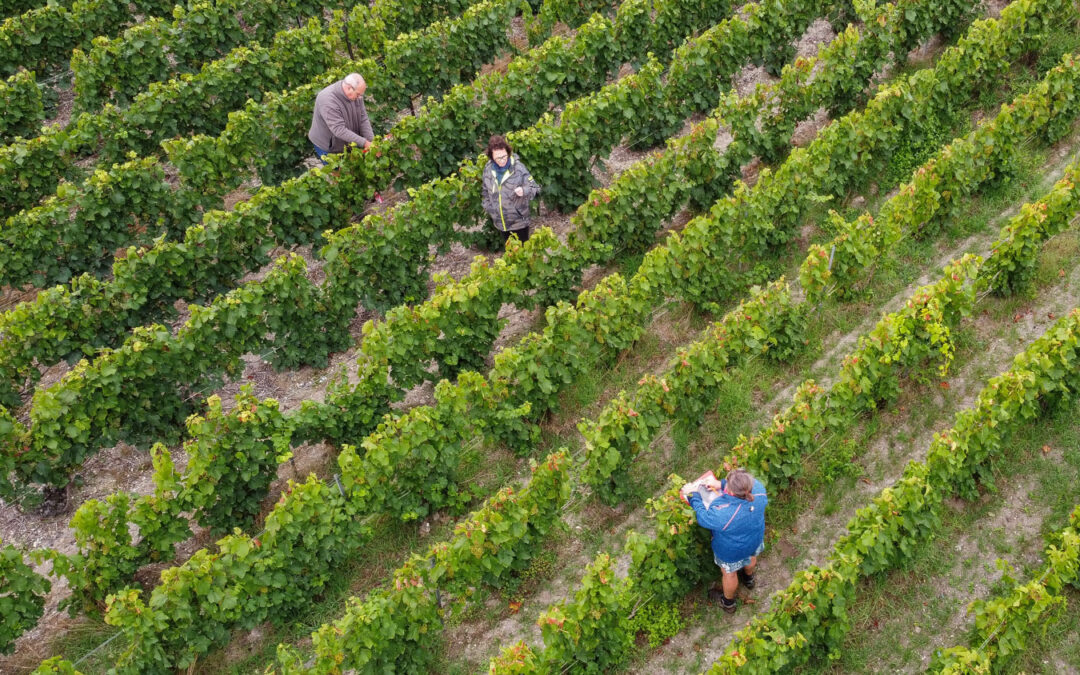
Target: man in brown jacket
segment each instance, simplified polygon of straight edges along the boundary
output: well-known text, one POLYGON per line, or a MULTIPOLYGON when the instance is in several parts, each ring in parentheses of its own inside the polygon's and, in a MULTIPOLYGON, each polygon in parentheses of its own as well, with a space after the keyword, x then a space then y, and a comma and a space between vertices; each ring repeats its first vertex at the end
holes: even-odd
POLYGON ((366 87, 364 79, 358 73, 351 73, 342 80, 334 83, 321 90, 316 98, 311 126, 308 135, 309 140, 313 143, 317 157, 325 163, 324 155, 341 153, 351 143, 365 149, 375 137, 366 110, 363 98, 366 87))

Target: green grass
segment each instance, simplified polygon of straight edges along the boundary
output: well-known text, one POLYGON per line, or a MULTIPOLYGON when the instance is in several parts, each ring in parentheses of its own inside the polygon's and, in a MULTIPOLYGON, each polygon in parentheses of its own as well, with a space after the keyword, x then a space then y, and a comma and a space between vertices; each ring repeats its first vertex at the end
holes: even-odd
MULTIPOLYGON (((261 673, 266 665, 274 662, 278 642, 297 643, 306 640, 316 628, 343 616, 348 598, 365 593, 385 582, 410 553, 424 550, 429 544, 448 538, 456 521, 453 511, 428 519, 431 529, 422 535, 414 523, 400 523, 388 519, 376 525, 372 540, 350 561, 332 576, 322 594, 303 607, 298 608, 289 625, 274 627, 268 624, 258 628, 258 635, 249 640, 239 633, 228 647, 213 652, 197 664, 197 673, 261 673)), ((501 449, 478 445, 463 453, 459 482, 470 489, 456 511, 458 516, 479 505, 482 499, 502 486, 516 482, 526 465, 524 461, 501 449)), ((50 648, 51 653, 62 654, 73 661, 82 658, 115 634, 115 630, 96 619, 87 619, 76 628, 65 632, 50 648)), ((122 637, 101 648, 79 665, 85 673, 102 673, 112 666, 123 647, 122 637)))
MULTIPOLYGON (((822 351, 826 336, 858 327, 880 298, 890 297, 911 282, 912 270, 924 270, 940 257, 942 248, 953 246, 973 233, 986 232, 989 225, 1006 207, 1039 195, 1048 187, 1042 180, 1040 167, 1050 153, 1041 150, 1025 154, 1014 166, 1008 178, 997 182, 967 206, 962 217, 955 220, 944 234, 945 243, 928 239, 911 239, 901 248, 899 257, 876 276, 857 303, 836 303, 839 310, 816 324, 810 339, 811 346, 791 371, 802 372, 822 351)), ((650 485, 655 486, 657 476, 672 470, 688 475, 701 469, 703 454, 716 458, 741 433, 752 429, 758 420, 755 402, 778 384, 789 381, 794 373, 756 361, 751 367, 735 375, 725 388, 716 410, 701 428, 698 442, 691 441, 692 431, 677 425, 668 432, 667 455, 664 461, 656 461, 663 453, 651 453, 633 469, 634 496, 628 501, 641 503, 650 495, 650 485)), ((825 485, 831 485, 821 509, 826 516, 840 509, 843 494, 848 491, 863 469, 852 461, 862 443, 880 434, 882 422, 879 416, 866 421, 853 437, 833 439, 822 446, 807 476, 798 487, 789 507, 770 512, 770 522, 778 529, 789 523, 825 485)), ((938 410, 925 394, 927 385, 916 386, 911 401, 913 426, 924 428, 936 420, 938 410)), ((954 364, 954 370, 964 368, 966 360, 983 346, 974 330, 966 328, 956 332, 956 342, 960 355, 954 364)), ((938 606, 935 611, 941 615, 952 610, 946 606, 938 606)), ((686 669, 692 670, 703 664, 691 660, 686 669)), ((792 262, 802 262, 800 254, 791 257, 792 262)), ((957 133, 967 130, 961 120, 957 133)), ((909 651, 918 646, 917 642, 905 649, 909 651)), ((1001 223, 996 223, 990 232, 995 232, 1001 223)), ((928 560, 929 567, 941 563, 928 560)), ((1011 547, 1000 546, 1001 554, 1011 547)), ((913 439, 910 433, 901 441, 913 439)))
MULTIPOLYGON (((946 242, 912 239, 905 242, 888 266, 883 265, 856 303, 837 303, 818 315, 825 318, 813 324, 810 352, 820 353, 825 336, 848 330, 860 324, 877 299, 890 297, 911 282, 912 277, 940 257, 942 247, 952 246, 972 234, 986 231, 989 224, 1007 207, 1038 196, 1049 186, 1043 178, 1042 167, 1050 154, 1047 149, 1023 154, 1013 166, 1008 179, 999 181, 972 202, 963 217, 955 220, 945 233, 946 242)), ((832 484, 819 507, 825 516, 840 509, 841 495, 848 491, 858 476, 858 469, 847 475, 836 471, 851 455, 851 447, 861 445, 880 433, 881 417, 873 417, 849 438, 835 439, 823 444, 820 458, 790 495, 791 501, 777 508, 770 504, 770 527, 781 530, 817 496, 820 485, 832 484)), ((897 592, 894 587, 908 589, 899 579, 892 580, 899 583, 877 589, 877 604, 884 606, 906 606, 924 616, 937 617, 948 615, 954 608, 949 605, 918 600, 918 593, 897 592)), ((914 387, 908 402, 914 409, 910 415, 917 428, 925 428, 937 421, 940 412, 927 395, 926 386, 914 387)), ((1040 273, 1039 286, 1045 286, 1060 281, 1056 274, 1076 247, 1066 236, 1058 246, 1050 245, 1039 269, 1050 268, 1055 274, 1040 273)), ((958 356, 953 365, 953 373, 962 370, 983 345, 975 330, 966 326, 956 333, 958 356)), ((909 655, 928 640, 931 632, 919 630, 902 645, 895 645, 897 653, 909 655)), ((921 558, 924 568, 916 571, 924 577, 944 563, 943 554, 927 546, 928 553, 921 558)), ((725 446, 727 439, 704 430, 698 447, 725 446)), ((1032 545, 1022 538, 1013 544, 998 544, 996 554, 1010 554, 1015 546, 1032 545)), ((874 635, 869 652, 882 651, 881 644, 874 635)), ((702 665, 690 657, 685 665, 687 670, 697 669, 702 665)), ((911 441, 911 435, 900 434, 900 441, 911 441)), ((1076 482, 1058 480, 1058 485, 1069 486, 1076 482)), ((978 377, 982 379, 995 373, 979 372, 978 377)), ((846 665, 859 661, 856 654, 846 665)), ((1004 223, 995 223, 992 232, 1004 223)), ((875 607, 872 599, 867 606, 875 607)))
MULTIPOLYGON (((801 379, 827 349, 830 336, 854 330, 875 312, 880 302, 902 290, 919 271, 926 270, 946 248, 981 230, 1005 207, 1042 192, 1040 168, 1048 153, 1036 151, 1020 155, 1008 180, 1001 181, 973 201, 962 216, 952 222, 942 241, 910 238, 879 266, 873 279, 861 289, 853 301, 827 303, 812 321, 808 349, 791 364, 771 364, 761 358, 735 373, 703 425, 696 429, 676 425, 668 431, 670 450, 666 453, 652 453, 632 471, 634 493, 627 503, 638 506, 655 492, 659 476, 672 471, 693 476, 729 449, 740 433, 752 433, 767 417, 760 407, 779 386, 801 379)), ((256 672, 272 661, 277 642, 299 643, 316 627, 341 616, 347 598, 383 582, 408 554, 447 536, 453 523, 445 519, 422 538, 413 525, 387 525, 360 556, 333 578, 332 586, 283 629, 268 629, 248 646, 217 652, 199 665, 198 672, 256 672)), ((671 345, 650 332, 613 364, 599 364, 562 393, 557 409, 544 427, 543 448, 578 447, 581 442, 573 424, 584 415, 595 413, 605 400, 620 389, 632 389, 642 372, 663 362, 672 352, 671 345)), ((814 458, 804 479, 789 492, 788 499, 770 509, 770 528, 782 529, 813 503, 819 493, 826 495, 818 507, 823 515, 836 514, 843 506, 842 495, 854 486, 864 468, 852 461, 868 441, 881 435, 884 418, 874 416, 848 435, 828 440, 814 458)), ((618 548, 623 538, 610 532, 622 517, 594 504, 579 506, 575 511, 590 527, 556 536, 556 546, 541 556, 514 588, 505 590, 499 601, 526 599, 560 576, 575 576, 580 570, 561 570, 558 550, 573 538, 589 557, 602 548, 618 548)), ((914 139, 895 154, 890 167, 864 208, 875 212, 890 187, 902 180, 942 142, 971 128, 970 116, 958 115, 951 125, 936 130, 928 139, 914 139)), ((515 478, 520 461, 486 447, 470 455, 462 474, 471 477, 476 499, 515 478)), ((1069 269, 1080 244, 1075 237, 1060 237, 1052 243, 1040 264, 1039 284, 1054 284, 1058 270, 1069 269)), ((61 638, 57 650, 75 659, 99 644, 112 630, 100 623, 89 621, 61 638)), ((918 594, 898 591, 905 583, 893 588, 865 589, 871 596, 864 622, 872 622, 875 607, 920 611, 918 594)), ((1012 98, 1016 91, 1037 79, 1031 70, 1018 69, 997 89, 988 91, 982 102, 988 109, 1012 98)), ((678 323, 684 341, 691 341, 709 319, 680 305, 666 307, 666 321, 678 323)), ((759 266, 763 278, 784 272, 792 279, 804 255, 793 247, 780 256, 759 266)), ((956 369, 964 367, 965 355, 981 346, 972 332, 959 331, 956 369)), ((932 546, 906 574, 932 571, 946 562, 932 546)), ((989 312, 1000 323, 1026 301, 1018 298, 995 302, 989 312)), ((1064 29, 1050 44, 1061 53, 1080 47, 1080 36, 1064 29)), ((1065 494, 1076 479, 1046 474, 1042 490, 1065 494)), ((704 606, 690 598, 680 607, 691 626, 706 619, 704 606)), ((116 649, 103 649, 84 665, 88 673, 104 671, 116 649)), ((457 622, 489 620, 480 601, 470 613, 453 619, 457 622)), ((925 403, 910 415, 922 425, 934 420, 932 407, 925 403)), ((627 275, 637 270, 641 255, 620 258, 618 268, 627 275)), ((822 204, 806 221, 819 222, 832 204, 822 204)), ((1037 68, 1051 67, 1061 56, 1040 56, 1037 68)), ((1065 654, 1076 655, 1077 645, 1063 637, 1065 654)), ((446 662, 442 672, 465 672, 462 665, 446 662)), ((690 654, 687 670, 708 666, 690 654)), ((1068 513, 1063 504, 1047 521, 1052 523, 1068 513)), ((633 662, 639 663, 654 650, 638 649, 633 662)), ((522 618, 533 616, 544 608, 526 608, 522 618)), ((875 653, 881 650, 878 634, 870 642, 875 653)), ((818 372, 836 370, 833 363, 819 365, 818 372)), ((814 233, 817 242, 828 238, 824 230, 814 233)), ((840 207, 848 217, 858 214, 856 209, 840 207)), ((904 653, 918 645, 897 648, 904 653)), ((921 611, 946 612, 932 607, 921 611)))
MULTIPOLYGON (((990 566, 990 560, 1001 557, 1017 565, 1017 579, 1026 580, 1038 569, 1036 564, 1045 546, 1044 536, 1065 526, 1070 512, 1080 501, 1075 488, 1080 475, 1080 405, 1072 405, 1047 419, 1041 420, 1018 433, 995 463, 995 485, 1002 485, 1001 491, 1008 491, 1018 477, 1034 478, 1039 487, 1031 496, 1021 495, 1021 499, 1035 499, 1050 508, 1037 532, 1017 532, 989 526, 985 521, 1000 507, 1001 497, 991 484, 981 498, 972 503, 960 502, 943 519, 945 526, 935 541, 922 545, 907 568, 880 575, 860 583, 856 603, 852 608, 853 626, 835 663, 821 659, 800 670, 805 673, 869 673, 922 668, 921 653, 955 644, 967 644, 973 632, 962 632, 958 640, 943 644, 938 634, 941 627, 963 610, 963 605, 941 589, 966 588, 969 594, 975 589, 974 576, 983 580, 998 576, 990 566), (972 557, 964 558, 951 543, 973 533, 981 534, 977 554, 985 558, 980 563, 972 557), (1043 446, 1064 448, 1062 461, 1042 453, 1043 446)), ((1060 663, 1077 663, 1076 614, 1051 627, 1039 642, 1052 644, 1062 652, 1060 663)), ((1052 672, 1038 664, 1047 651, 1031 646, 1019 661, 1027 666, 1014 668, 1012 663, 1004 672, 1052 672)), ((988 595, 1004 590, 1005 584, 998 582, 990 584, 988 595)), ((1069 592, 1071 607, 1076 608, 1076 592, 1069 592)), ((970 626, 972 621, 966 617, 961 625, 970 626)))
POLYGON ((1006 663, 1008 672, 1050 675, 1059 675, 1065 672, 1075 672, 1080 661, 1080 591, 1069 587, 1063 594, 1067 605, 1055 614, 1055 620, 1041 627, 1041 631, 1023 653, 1006 663))

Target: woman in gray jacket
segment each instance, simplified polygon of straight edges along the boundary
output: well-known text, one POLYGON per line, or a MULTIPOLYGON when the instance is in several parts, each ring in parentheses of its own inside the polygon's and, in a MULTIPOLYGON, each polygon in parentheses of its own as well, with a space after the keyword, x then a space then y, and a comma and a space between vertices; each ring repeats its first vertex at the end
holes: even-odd
POLYGON ((492 219, 495 228, 503 235, 504 241, 508 241, 511 234, 516 235, 523 243, 529 239, 530 203, 540 192, 540 188, 533 179, 529 171, 517 156, 513 154, 510 146, 502 136, 496 135, 490 138, 486 154, 490 158, 484 169, 482 178, 483 194, 482 206, 492 219))

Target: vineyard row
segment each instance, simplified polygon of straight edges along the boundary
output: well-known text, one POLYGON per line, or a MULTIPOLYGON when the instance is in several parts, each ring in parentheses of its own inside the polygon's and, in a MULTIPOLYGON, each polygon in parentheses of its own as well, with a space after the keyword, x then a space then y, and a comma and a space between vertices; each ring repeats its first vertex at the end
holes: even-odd
MULTIPOLYGON (((133 22, 128 0, 76 0, 69 4, 49 4, 29 10, 23 14, 6 18, 0 24, 0 77, 10 77, 20 68, 41 72, 49 71, 63 62, 77 45, 89 45, 96 36, 113 33, 122 27, 133 22)), ((130 4, 137 12, 153 16, 167 13, 173 10, 172 0, 137 0, 130 4)))
MULTIPOLYGON (((363 458, 347 445, 339 459, 344 490, 349 497, 340 497, 332 489, 323 490, 326 508, 319 513, 338 508, 350 509, 354 503, 358 505, 380 497, 383 502, 408 498, 404 485, 416 486, 431 482, 431 491, 443 491, 445 482, 450 476, 443 471, 446 461, 459 454, 464 439, 461 421, 455 428, 423 415, 424 409, 416 409, 403 418, 413 422, 412 433, 396 437, 410 440, 423 439, 423 444, 415 448, 416 455, 407 460, 398 454, 401 450, 401 442, 376 444, 365 442, 363 458), (423 471, 425 481, 411 480, 405 469, 423 471), (395 474, 387 474, 387 468, 397 469, 395 474)), ((191 616, 189 591, 202 575, 211 574, 219 567, 210 560, 194 559, 176 570, 184 573, 183 581, 175 585, 167 583, 155 590, 146 603, 129 598, 122 602, 114 601, 106 615, 108 620, 125 625, 132 648, 129 654, 151 654, 159 647, 195 628, 185 616, 191 616), (134 623, 137 618, 146 619, 149 613, 155 614, 154 624, 160 628, 147 630, 145 623, 134 623)), ((992 43, 975 37, 985 35, 986 26, 997 22, 983 22, 975 26, 960 47, 953 49, 965 55, 963 59, 944 59, 940 62, 954 67, 943 71, 958 80, 954 92, 968 90, 961 83, 977 82, 984 62, 981 49, 990 49, 992 43)), ((465 420, 464 424, 474 424, 490 419, 490 413, 467 407, 467 400, 461 396, 463 383, 479 393, 489 384, 477 376, 470 374, 459 379, 459 386, 454 388, 446 381, 437 387, 437 397, 443 404, 443 410, 452 411, 451 419, 465 420)), ((316 549, 303 548, 307 553, 302 554, 295 548, 290 548, 290 564, 295 564, 297 555, 311 556, 317 552, 322 562, 348 555, 348 536, 359 533, 354 528, 326 533, 316 549)), ((634 335, 641 330, 628 319, 652 305, 634 307, 626 297, 623 311, 607 317, 608 321, 616 321, 634 335)), ((1048 9, 1034 4, 1020 3, 1003 21, 1016 21, 1018 17, 1029 17, 1031 12, 1048 9)), ((594 291, 581 295, 586 304, 593 298, 617 298, 603 281, 594 291)), ((281 541, 277 542, 273 550, 268 550, 265 538, 261 541, 260 552, 252 557, 275 556, 283 551, 281 541)), ((1000 33, 1000 40, 1017 40, 1032 39, 1022 29, 1000 33)), ((353 616, 365 616, 372 608, 362 603, 342 621, 348 624, 353 616)), ((251 538, 238 537, 222 539, 225 550, 251 538)), ((299 504, 286 496, 278 510, 289 512, 288 504, 299 504)), ((533 367, 546 364, 550 360, 533 358, 529 360, 533 367)), ((629 344, 620 340, 608 348, 617 348, 629 344)), ((570 350, 579 356, 596 350, 570 350)), ((400 621, 401 611, 393 612, 395 623, 400 621)), ((565 312, 573 308, 560 304, 557 309, 565 312)), ((404 635, 415 636, 418 632, 405 629, 404 635)), ((245 578, 253 579, 257 576, 252 569, 245 578)), ((368 619, 356 624, 360 626, 372 624, 368 619)), ((468 438, 476 433, 475 429, 469 429, 468 438)), ((229 587, 235 589, 247 582, 240 583, 229 587)), ((396 426, 400 421, 391 421, 388 425, 396 426)), ((238 614, 246 619, 247 613, 242 611, 238 614)), ((363 512, 351 512, 354 516, 363 512)))
MULTIPOLYGON (((91 363, 76 366, 58 387, 39 392, 31 409, 32 427, 51 437, 29 443, 59 461, 49 461, 35 451, 23 455, 22 467, 48 473, 50 464, 59 471, 48 477, 41 473, 31 480, 61 480, 68 469, 79 465, 88 453, 120 434, 137 433, 127 438, 136 442, 154 439, 187 415, 189 406, 181 387, 198 390, 205 383, 237 369, 244 353, 273 347, 280 348, 274 358, 279 365, 293 365, 315 354, 325 362, 331 346, 347 347, 347 326, 355 311, 357 289, 363 287, 352 274, 334 272, 328 276, 342 280, 343 291, 331 283, 322 291, 307 280, 299 257, 289 262, 283 259, 267 279, 245 285, 206 308, 199 308, 175 337, 162 327, 138 329, 119 350, 105 352, 91 363), (151 389, 174 403, 148 405, 151 389), (94 400, 94 410, 75 411, 94 400), (67 437, 52 444, 55 431, 67 437), (273 332, 273 343, 264 343, 273 332)), ((581 142, 590 156, 605 153, 632 129, 632 113, 660 89, 658 63, 575 105, 570 105, 557 126, 548 118, 535 128, 537 137, 563 148, 581 142), (620 110, 618 125, 603 122, 613 108, 620 110)), ((417 384, 407 379, 415 364, 400 358, 400 342, 361 368, 372 376, 366 381, 376 400, 387 398, 385 384, 379 385, 379 362, 395 366, 395 381, 401 389, 417 384)), ((428 344, 438 336, 419 336, 409 314, 389 321, 406 342, 411 329, 414 345, 407 357, 426 347, 429 355, 436 350, 428 344)), ((520 279, 525 272, 537 272, 543 282, 544 256, 530 253, 543 250, 544 239, 529 247, 531 266, 507 267, 520 279)), ((438 310, 446 302, 435 298, 427 306, 446 321, 462 321, 477 309, 458 314, 438 310)), ((477 306, 499 305, 498 297, 475 298, 477 306)), ((15 446, 24 446, 16 429, 10 438, 15 446)), ((165 259, 162 264, 175 271, 176 259, 165 259)), ((564 288, 574 269, 562 270, 564 288)), ((487 282, 487 287, 496 291, 501 284, 487 282)), ((543 295, 522 302, 543 302, 543 295)), ((510 284, 501 293, 521 287, 510 284)), ((340 256, 342 269, 349 258, 340 256)), ((483 346, 485 352, 495 334, 483 346)), ((588 164, 578 170, 588 172, 588 164)))
MULTIPOLYGON (((1020 235, 1029 245, 1022 250, 996 245, 985 266, 977 256, 969 256, 947 267, 940 282, 915 290, 903 308, 883 317, 845 358, 835 384, 826 392, 811 379, 798 388, 793 405, 775 417, 772 424, 750 439, 742 438, 723 460, 719 471, 744 467, 776 491, 787 487, 802 474, 805 460, 825 437, 840 433, 862 415, 897 397, 902 377, 923 372, 931 362, 938 361, 938 376, 943 375, 954 354, 951 332, 961 317, 969 314, 978 291, 994 287, 999 281, 994 270, 1009 266, 1022 267, 1038 252, 1040 244, 1064 229, 1080 208, 1080 164, 1074 164, 1046 196, 1027 206, 1002 229, 1000 241, 1020 235)), ((602 421, 619 412, 629 416, 628 426, 606 430, 614 445, 647 448, 663 421, 691 421, 716 400, 719 384, 730 376, 731 360, 723 357, 743 346, 723 324, 745 320, 744 334, 757 335, 768 355, 771 342, 782 347, 790 343, 805 320, 807 305, 791 306, 789 289, 778 281, 732 311, 700 341, 687 348, 663 376, 647 376, 635 394, 635 401, 657 381, 665 392, 664 408, 655 411, 652 404, 643 405, 640 413, 622 402, 609 405, 598 417, 602 421), (779 323, 766 307, 787 318, 779 323), (699 383, 693 390, 685 382, 699 383), (711 352, 712 360, 699 356, 711 352)), ((632 558, 626 579, 618 581, 624 591, 613 596, 615 604, 584 608, 599 619, 591 625, 593 650, 582 650, 574 657, 583 663, 618 663, 632 639, 625 617, 636 600, 645 597, 658 602, 677 602, 689 591, 716 575, 709 552, 709 536, 678 496, 684 479, 673 475, 669 491, 647 504, 656 530, 652 539, 632 532, 625 541, 632 558)), ((1007 127, 1021 139, 1044 124, 1051 127, 1061 119, 1046 108, 1063 76, 1080 83, 1080 68, 1074 58, 1067 57, 1068 71, 1063 65, 1050 74, 1038 91, 1020 98, 987 126, 1007 127), (1026 110, 1033 129, 1012 126, 1011 112, 1026 110)), ((941 179, 937 188, 967 194, 988 181, 994 172, 968 164, 968 170, 941 179)), ((761 653, 774 650, 765 664, 752 672, 769 672, 792 663, 783 655, 800 644, 799 640, 780 641, 777 647, 765 641, 761 653)), ((602 427, 594 421, 580 425, 588 442, 582 478, 595 480, 596 465, 603 458, 589 432, 602 427)), ((519 644, 494 663, 530 662, 530 651, 519 644)), ((974 146, 969 137, 940 151, 937 161, 964 153, 964 145, 974 146)), ((910 183, 881 210, 904 202, 910 183)), ((1001 158, 986 158, 985 166, 1001 168, 1001 158)), ((936 164, 933 160, 916 173, 922 176, 936 164)), ((1072 108, 1070 120, 1080 112, 1072 108)))
MULTIPOLYGON (((704 138, 705 144, 711 146, 712 138, 715 134, 715 123, 712 123, 711 128, 711 135, 707 134, 700 134, 699 139, 704 138)), ((652 183, 659 179, 666 177, 667 173, 666 171, 664 176, 657 174, 655 178, 652 179, 652 183)), ((92 519, 88 519, 84 522, 88 522, 92 519)), ((685 199, 685 193, 682 198, 685 199)), ((105 545, 106 547, 109 545, 105 545)))
MULTIPOLYGON (((0 164, 6 216, 31 207, 56 189, 62 177, 73 177, 75 162, 81 156, 96 152, 104 166, 125 160, 130 152, 157 153, 161 142, 181 134, 215 132, 226 125, 230 111, 243 107, 249 99, 262 99, 262 93, 295 88, 314 80, 326 85, 325 74, 341 53, 319 22, 313 19, 304 27, 281 31, 267 48, 256 45, 235 48, 223 58, 207 63, 199 72, 152 84, 136 95, 125 109, 109 103, 100 113, 82 112, 66 127, 47 127, 39 137, 16 141, 0 150, 0 164)), ((436 90, 472 73, 499 50, 506 47, 506 31, 516 6, 505 0, 487 0, 414 33, 405 33, 349 67, 363 69, 372 82, 371 95, 376 99, 371 114, 377 123, 385 123, 416 94, 436 90), (386 70, 376 63, 393 53, 410 62, 393 64, 396 70, 386 70), (440 68, 423 71, 424 63, 440 57, 440 68)), ((25 283, 28 279, 6 273, 3 282, 15 285, 25 283)), ((135 202, 139 193, 119 192, 135 202)), ((121 209, 114 219, 132 218, 121 209)), ((310 99, 313 93, 310 86, 300 88, 310 99)), ((105 72, 116 72, 114 66, 102 65, 105 72)), ((145 226, 156 222, 152 216, 142 221, 145 226)), ((457 4, 445 6, 448 11, 459 10, 457 4)), ((55 279, 45 275, 39 284, 55 279)), ((187 218, 198 218, 196 211, 187 218)))

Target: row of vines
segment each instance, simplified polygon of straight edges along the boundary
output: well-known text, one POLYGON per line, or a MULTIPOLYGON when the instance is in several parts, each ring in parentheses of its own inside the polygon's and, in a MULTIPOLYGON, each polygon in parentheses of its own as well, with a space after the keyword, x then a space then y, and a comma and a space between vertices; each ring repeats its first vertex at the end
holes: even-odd
MULTIPOLYGON (((371 536, 370 518, 385 515, 406 520, 469 503, 454 474, 468 440, 481 435, 526 453, 537 445, 537 421, 581 366, 632 343, 664 296, 683 298, 711 311, 751 282, 754 262, 791 241, 793 229, 822 194, 839 195, 877 169, 872 157, 907 134, 922 132, 1039 43, 1068 4, 1051 0, 1017 0, 995 21, 979 21, 935 66, 880 90, 864 109, 839 119, 807 148, 789 149, 795 123, 823 105, 842 113, 891 51, 964 21, 964 3, 942 1, 856 8, 870 19, 863 35, 851 28, 818 59, 855 60, 856 68, 807 81, 813 60, 785 67, 780 83, 748 97, 690 95, 704 45, 739 45, 764 60, 779 31, 790 41, 823 6, 790 2, 755 5, 676 51, 665 81, 663 63, 650 55, 637 72, 511 136, 560 208, 578 207, 568 246, 545 230, 493 263, 478 260, 464 280, 437 278, 433 295, 418 306, 398 306, 364 328, 358 385, 336 380, 323 404, 307 402, 293 415, 243 392, 229 414, 212 398, 207 414, 188 419, 190 464, 181 475, 163 445, 154 446, 155 494, 87 502, 76 517, 80 554, 36 553, 74 588, 70 606, 104 614, 127 640, 118 672, 169 672, 225 642, 233 630, 285 617, 371 536), (341 484, 291 483, 256 537, 235 533, 166 572, 149 597, 123 587, 140 566, 174 556, 173 546, 191 534, 181 512, 223 532, 239 521, 250 526, 277 467, 297 441, 360 439, 340 452, 341 484), (670 136, 690 112, 720 104, 711 117, 606 190, 592 190, 591 164, 624 138, 670 136), (650 254, 629 282, 614 274, 567 303, 584 267, 651 243, 660 221, 688 200, 711 209, 650 254), (546 329, 499 353, 487 378, 477 374, 501 327, 497 313, 506 302, 525 308, 548 305, 546 329), (748 156, 787 161, 727 198, 712 201, 748 156), (436 404, 383 418, 404 390, 437 379, 436 404), (684 177, 631 228, 646 186, 674 168, 684 177), (729 125, 736 140, 724 153, 711 147, 719 124, 729 125), (215 459, 226 449, 248 462, 247 472, 215 459)), ((278 652, 282 672, 338 672, 340 668, 426 667, 446 607, 432 590, 439 588, 454 604, 524 568, 560 514, 576 474, 607 502, 622 499, 626 471, 667 420, 700 420, 729 370, 757 354, 786 360, 801 347, 806 303, 847 289, 902 236, 930 236, 966 196, 1000 175, 1027 136, 1056 141, 1078 114, 1080 64, 1070 55, 1036 87, 920 170, 874 218, 834 223, 839 234, 825 264, 825 248, 813 247, 800 274, 808 300, 796 304, 783 280, 755 293, 679 354, 664 375, 646 377, 632 395, 621 395, 581 429, 588 442, 580 468, 563 450, 538 463, 524 490, 505 489, 456 527, 454 536, 397 570, 391 589, 375 592, 314 634, 314 663, 285 647, 278 652)), ((403 209, 327 235, 328 282, 313 286, 299 256, 281 257, 264 280, 240 286, 199 308, 175 335, 159 324, 135 328, 121 345, 80 363, 56 386, 34 394, 28 428, 4 411, 4 476, 62 485, 89 454, 116 441, 176 440, 176 425, 189 411, 183 398, 238 372, 242 354, 273 348, 279 365, 321 364, 348 344, 347 326, 360 302, 383 309, 424 298, 427 245, 450 242, 481 214, 458 197, 481 161, 469 160, 458 175, 425 184, 403 209), (430 213, 403 269, 386 269, 399 218, 452 203, 457 210, 450 223, 430 213), (359 266, 380 276, 375 291, 355 266, 359 266)), ((855 517, 827 566, 803 572, 766 615, 752 622, 713 670, 769 672, 837 647, 851 625, 845 610, 858 578, 900 564, 910 543, 938 527, 944 494, 969 496, 1005 435, 1038 412, 1037 399, 1066 396, 1073 388, 1079 314, 1073 313, 1032 346, 932 448, 927 460, 855 517)), ((977 287, 1012 293, 1029 282, 1040 242, 1065 226, 1078 208, 1074 166, 1052 192, 1009 223, 989 259, 963 258, 862 339, 829 393, 808 381, 767 432, 740 442, 725 463, 750 466, 781 488, 799 476, 798 444, 809 447, 828 425, 846 424, 897 394, 900 374, 951 356, 950 328, 973 304, 977 287)), ((314 239, 341 189, 368 197, 396 175, 403 184, 435 178, 469 149, 444 154, 431 175, 419 127, 403 139, 395 134, 284 185, 217 221, 228 224, 199 242, 234 255, 233 262, 208 271, 192 260, 186 287, 83 278, 36 301, 63 301, 73 322, 121 288, 126 297, 114 341, 147 316, 210 281, 223 291, 285 234, 281 215, 297 220, 319 215, 306 231, 314 239)), ((626 616, 631 596, 677 597, 700 579, 703 540, 671 492, 650 504, 658 524, 656 538, 629 537, 633 558, 628 579, 617 579, 607 555, 590 565, 577 595, 542 614, 543 653, 518 644, 492 662, 492 672, 540 672, 569 663, 615 664, 630 644, 626 616)), ((51 345, 23 311, 22 344, 9 344, 10 401, 38 362, 100 347, 99 316, 51 345)), ((10 639, 35 620, 46 585, 11 547, 3 550, 3 578, 16 580, 10 639)), ((606 34, 611 68, 645 54, 618 49, 620 18, 642 21, 629 0, 613 22, 594 17, 578 34, 606 34)), ((175 266, 183 254, 164 243, 129 253, 129 265, 175 266)), ((124 165, 132 191, 154 189, 153 159, 124 165)), ((1055 590, 1075 574, 1075 553, 1059 555, 1043 579, 1055 590)), ((943 669, 984 662, 995 653, 957 649, 942 654, 943 669)), ((43 665, 43 672, 71 670, 57 660, 43 665)), ((712 73, 730 77, 736 66, 724 63, 712 73)), ((113 173, 96 177, 103 193, 113 173)))

